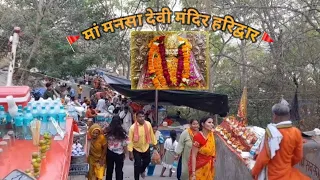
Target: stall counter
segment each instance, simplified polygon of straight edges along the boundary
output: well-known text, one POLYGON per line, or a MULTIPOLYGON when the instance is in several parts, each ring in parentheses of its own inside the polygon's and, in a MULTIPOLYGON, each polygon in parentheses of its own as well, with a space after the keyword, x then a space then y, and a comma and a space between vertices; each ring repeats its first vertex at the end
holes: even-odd
MULTIPOLYGON (((72 124, 73 119, 68 117, 67 122, 67 131, 63 140, 57 141, 52 139, 50 149, 46 154, 46 158, 42 160, 39 180, 67 180, 69 171, 71 156, 72 145, 73 141, 72 124)), ((16 140, 13 146, 1 155, 5 158, 1 164, 0 162, 0 179, 2 179, 15 169, 20 169, 18 170, 24 171, 28 169, 32 169, 31 161, 33 152, 39 152, 39 148, 33 145, 32 140, 16 140)))

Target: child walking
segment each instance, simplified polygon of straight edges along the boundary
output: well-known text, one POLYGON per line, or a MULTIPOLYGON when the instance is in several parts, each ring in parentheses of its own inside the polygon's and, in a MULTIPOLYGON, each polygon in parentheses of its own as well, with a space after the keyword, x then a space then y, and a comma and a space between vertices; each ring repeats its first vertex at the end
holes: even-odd
POLYGON ((172 175, 172 170, 171 172, 173 161, 174 163, 175 157, 175 149, 178 144, 178 143, 176 140, 177 135, 175 130, 171 130, 170 133, 170 138, 167 138, 164 144, 164 155, 165 153, 162 164, 163 166, 162 171, 160 177, 166 177, 163 175, 167 168, 168 170, 169 168, 169 177, 173 176, 172 175))

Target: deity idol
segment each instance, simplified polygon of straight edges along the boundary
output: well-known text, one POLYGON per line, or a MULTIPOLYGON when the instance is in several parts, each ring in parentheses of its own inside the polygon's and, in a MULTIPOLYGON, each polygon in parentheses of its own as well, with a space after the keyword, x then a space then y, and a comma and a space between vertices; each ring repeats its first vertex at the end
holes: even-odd
POLYGON ((201 73, 194 56, 192 50, 192 45, 188 39, 182 37, 175 34, 171 34, 164 36, 157 36, 152 39, 148 44, 149 50, 148 55, 148 59, 143 68, 139 80, 137 89, 196 89, 205 88, 205 82, 204 78, 201 73))

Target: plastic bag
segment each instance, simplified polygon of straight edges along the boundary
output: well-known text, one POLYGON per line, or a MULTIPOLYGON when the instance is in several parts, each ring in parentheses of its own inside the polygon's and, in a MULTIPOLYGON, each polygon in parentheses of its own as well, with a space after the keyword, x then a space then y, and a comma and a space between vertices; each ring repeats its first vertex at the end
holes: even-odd
POLYGON ((96 178, 101 179, 103 179, 105 170, 105 167, 100 165, 101 164, 97 163, 94 169, 96 178))
POLYGON ((154 150, 151 158, 151 163, 154 164, 161 164, 161 158, 159 154, 156 150, 154 150))

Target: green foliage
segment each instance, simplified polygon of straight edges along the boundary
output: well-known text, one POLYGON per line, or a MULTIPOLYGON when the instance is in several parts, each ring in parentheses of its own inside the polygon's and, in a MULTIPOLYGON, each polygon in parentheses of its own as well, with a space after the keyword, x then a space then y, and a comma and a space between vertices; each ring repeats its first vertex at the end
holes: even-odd
MULTIPOLYGON (((53 77, 64 78, 62 77, 71 76, 75 77, 81 75, 85 71, 87 67, 99 63, 99 57, 95 54, 90 53, 83 55, 78 53, 74 53, 69 45, 70 44, 65 43, 66 39, 64 38, 56 40, 51 39, 47 41, 44 37, 44 42, 39 50, 40 54, 39 52, 34 58, 35 62, 35 67, 44 71, 49 75, 53 77)), ((73 45, 75 52, 79 51, 78 45, 73 45)))

